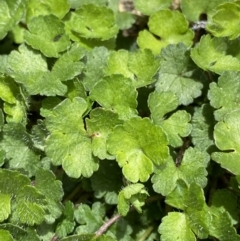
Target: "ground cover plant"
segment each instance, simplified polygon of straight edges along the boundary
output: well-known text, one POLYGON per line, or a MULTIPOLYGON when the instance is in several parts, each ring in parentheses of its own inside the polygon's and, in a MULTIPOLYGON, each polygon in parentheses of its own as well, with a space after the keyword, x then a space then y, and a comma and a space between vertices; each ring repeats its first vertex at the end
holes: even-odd
POLYGON ((240 153, 240 1, 222 0, 184 0, 180 1, 164 0, 141 0, 129 1, 107 0, 41 0, 1 0, 0 5, 0 193, 0 240, 9 241, 115 241, 189 241, 204 240, 239 241, 240 153))

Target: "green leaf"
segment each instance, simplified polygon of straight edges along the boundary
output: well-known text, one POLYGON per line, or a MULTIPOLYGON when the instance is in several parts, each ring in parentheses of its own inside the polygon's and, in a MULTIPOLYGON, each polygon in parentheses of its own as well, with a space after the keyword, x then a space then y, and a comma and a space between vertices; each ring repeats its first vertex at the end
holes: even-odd
POLYGON ((176 165, 171 157, 167 160, 167 162, 163 164, 158 167, 156 167, 154 176, 152 177, 153 187, 156 192, 160 193, 165 196, 171 192, 177 185, 178 180, 183 180, 187 184, 195 183, 201 186, 201 187, 205 187, 207 183, 207 177, 206 179, 207 173, 206 168, 210 159, 207 153, 190 147, 185 152, 182 160, 180 166, 176 166, 176 165))
POLYGON ((63 194, 62 184, 58 179, 57 181, 55 176, 52 172, 48 170, 44 170, 43 168, 39 168, 36 173, 35 186, 38 191, 45 196, 45 198, 47 202, 46 209, 48 209, 49 213, 45 216, 45 220, 49 223, 53 223, 57 218, 59 218, 62 213, 62 205, 60 202, 62 198, 64 193, 63 194))
POLYGON ((20 172, 4 169, 0 169, 0 179, 1 193, 13 195, 18 195, 20 194, 23 187, 27 185, 30 185, 30 181, 26 176, 19 173, 20 172), (7 183, 8 185, 5 184, 7 183))
POLYGON ((92 189, 94 190, 94 196, 99 199, 103 197, 104 197, 106 203, 109 204, 117 204, 117 199, 118 193, 121 188, 122 183, 118 181, 122 178, 122 173, 116 162, 109 161, 105 160, 104 160, 100 162, 99 168, 97 172, 95 172, 91 178, 92 189))
POLYGON ((236 232, 235 228, 233 228, 231 223, 231 219, 228 213, 227 212, 223 212, 221 209, 217 209, 213 208, 215 209, 210 209, 211 211, 211 223, 209 226, 209 234, 214 237, 215 237, 221 241, 229 241, 227 240, 235 241, 239 241, 240 239, 240 237, 236 232))
POLYGON ((150 120, 146 118, 142 119, 137 117, 138 118, 133 118, 127 121, 122 125, 116 126, 113 132, 109 137, 107 141, 108 151, 112 154, 116 156, 116 159, 120 167, 123 167, 123 174, 129 181, 133 182, 137 182, 139 181, 144 182, 148 180, 150 175, 153 171, 153 163, 159 165, 165 162, 169 155, 167 146, 168 142, 165 134, 160 127, 153 125, 150 120))
POLYGON ((134 86, 138 88, 150 84, 154 82, 153 78, 157 71, 159 67, 160 63, 154 56, 151 51, 147 49, 142 49, 144 50, 139 49, 138 51, 134 52, 129 52, 125 50, 120 50, 116 52, 112 52, 110 53, 105 73, 106 75, 117 74, 121 74, 128 78, 132 79, 134 86))
POLYGON ((145 189, 144 185, 140 183, 135 183, 137 184, 132 184, 127 186, 123 189, 121 191, 119 194, 118 199, 118 206, 117 204, 118 211, 121 216, 126 216, 130 208, 130 205, 133 205, 136 210, 140 213, 142 213, 142 207, 145 203, 145 200, 149 194, 148 193, 145 189))
POLYGON ((178 99, 176 95, 172 92, 171 91, 161 92, 153 91, 155 92, 150 93, 148 99, 148 105, 151 112, 151 119, 152 119, 154 123, 159 124, 164 120, 164 115, 174 110, 178 107, 178 99))
POLYGON ((161 9, 165 9, 170 7, 172 2, 171 0, 155 0, 149 1, 139 0, 135 0, 134 3, 135 8, 141 12, 142 14, 147 15, 151 15, 155 13, 156 12, 161 9))
POLYGON ((0 30, 0 40, 4 38, 7 34, 8 31, 21 20, 25 13, 26 5, 27 1, 25 0, 2 0, 4 1, 0 1, 0 23, 1 21, 0 30))
POLYGON ((109 52, 106 47, 97 47, 92 50, 92 51, 87 53, 86 56, 86 65, 84 70, 84 74, 83 83, 87 91, 90 91, 97 82, 105 75, 104 70, 108 60, 109 52))
POLYGON ((6 230, 4 230, 0 229, 0 239, 6 241, 14 241, 14 240, 11 234, 6 230))
POLYGON ((66 86, 62 84, 60 80, 55 78, 56 77, 50 75, 47 65, 46 59, 39 53, 35 51, 24 45, 19 46, 19 51, 12 51, 8 59, 9 74, 19 83, 23 84, 29 94, 33 95, 37 94, 46 95, 62 95, 66 92, 67 88, 66 86))
POLYGON ((73 232, 75 226, 74 215, 74 205, 69 201, 67 202, 66 202, 64 211, 63 212, 63 216, 57 226, 56 231, 57 236, 60 237, 60 238, 65 237, 69 234, 73 232))
POLYGON ((219 38, 213 37, 212 39, 210 35, 204 35, 199 42, 195 47, 191 49, 191 56, 194 62, 202 69, 207 71, 208 70, 220 74, 227 70, 230 71, 238 71, 240 67, 239 52, 235 50, 231 50, 231 46, 234 45, 239 46, 238 40, 230 44, 229 40, 225 38, 219 38))
POLYGON ((80 61, 85 55, 85 50, 77 45, 78 44, 72 44, 71 48, 66 51, 68 52, 66 52, 60 56, 54 64, 51 71, 52 79, 57 79, 61 81, 66 81, 72 79, 76 76, 80 75, 84 66, 84 64, 80 61))
POLYGON ((223 120, 225 115, 231 112, 231 111, 238 110, 240 107, 240 101, 239 94, 238 94, 240 90, 240 79, 239 81, 240 73, 238 72, 224 72, 219 78, 217 83, 214 82, 210 84, 210 89, 208 93, 208 97, 210 100, 210 105, 217 109, 214 113, 214 116, 217 121, 223 120))
MULTIPOLYGON (((0 224, 0 228, 5 230, 9 232, 12 236, 14 239, 14 241, 16 240, 21 241, 31 240, 32 241, 41 241, 36 233, 35 229, 29 227, 24 229, 22 227, 15 225, 14 225, 10 223, 3 223, 5 224, 0 224)), ((3 240, 5 241, 5 239, 3 240)))
POLYGON ((193 22, 197 22, 202 14, 206 14, 208 20, 211 19, 212 16, 216 11, 217 6, 223 3, 230 2, 234 1, 232 0, 215 0, 207 1, 209 0, 204 0, 197 2, 197 3, 191 0, 182 0, 181 3, 181 8, 183 13, 187 18, 189 20, 193 22))
POLYGON ((114 37, 118 32, 118 28, 115 23, 113 11, 108 8, 104 6, 98 6, 90 4, 88 5, 84 5, 80 8, 75 11, 76 12, 71 12, 69 19, 65 24, 67 32, 72 40, 79 36, 79 37, 103 40, 107 40, 114 37))
POLYGON ((56 16, 60 19, 62 19, 70 9, 70 6, 67 0, 58 0, 58 4, 56 4, 55 0, 40 0, 42 1, 34 0, 29 0, 27 7, 27 16, 26 14, 27 23, 33 18, 38 16, 41 15, 47 15, 52 14, 56 16))
POLYGON ((10 104, 14 104, 16 103, 16 99, 15 94, 19 92, 16 84, 10 77, 6 77, 2 75, 0 75, 0 98, 4 101, 9 103, 10 104))
POLYGON ((181 110, 174 113, 167 119, 163 121, 159 124, 162 128, 163 130, 166 134, 168 138, 169 142, 170 145, 174 147, 180 147, 183 143, 181 136, 182 137, 186 137, 190 134, 191 130, 191 124, 189 124, 189 122, 191 119, 191 115, 184 110, 182 112, 181 110))
POLYGON ((226 189, 222 189, 220 190, 216 190, 213 194, 211 202, 211 208, 215 208, 222 211, 223 212, 228 212, 230 215, 232 225, 234 225, 238 223, 238 219, 239 219, 238 215, 238 211, 237 196, 232 192, 226 189))
POLYGON ((21 90, 13 80, 13 79, 8 76, 0 76, 0 98, 4 101, 4 108, 3 106, 4 111, 7 115, 6 119, 7 121, 8 122, 23 123, 25 124, 27 120, 26 111, 28 103, 27 104, 28 100, 24 100, 24 96, 21 90))
POLYGON ((209 227, 211 219, 211 216, 209 212, 209 209, 206 204, 205 201, 204 191, 203 190, 198 184, 192 183, 189 187, 188 194, 186 197, 185 202, 186 212, 188 216, 190 222, 190 226, 191 228, 198 237, 202 239, 207 238, 209 234, 209 227))
POLYGON ((136 97, 137 99, 137 92, 131 80, 121 75, 113 75, 104 77, 100 81, 95 84, 90 92, 90 98, 93 100, 98 102, 101 106, 118 114, 120 119, 127 119, 136 116, 137 112, 136 110, 137 104, 136 97))
POLYGON ((193 102, 194 98, 201 96, 201 90, 203 87, 203 83, 205 80, 205 76, 203 75, 203 71, 198 68, 190 58, 190 52, 184 44, 181 43, 177 45, 170 45, 164 49, 161 53, 161 64, 159 72, 159 78, 156 84, 156 90, 160 92, 167 91, 171 91, 176 94, 179 99, 179 104, 187 105, 193 102))
POLYGON ((194 35, 193 31, 188 28, 188 23, 183 14, 178 11, 171 11, 168 9, 160 10, 151 15, 148 22, 149 30, 144 30, 140 32, 137 40, 138 45, 142 48, 147 48, 152 50, 155 55, 159 54, 162 48, 163 48, 170 44, 176 44, 180 42, 184 43, 185 45, 189 47, 191 46, 194 35), (154 36, 160 37, 160 41, 154 36))
POLYGON ((240 4, 239 2, 235 2, 233 3, 228 3, 222 4, 217 7, 216 11, 209 22, 208 23, 206 27, 207 31, 211 33, 213 35, 217 37, 229 37, 229 39, 233 39, 237 38, 240 34, 239 28, 240 8, 240 4))
POLYGON ((50 57, 58 57, 60 52, 64 51, 70 46, 70 42, 69 38, 65 33, 64 29, 64 25, 57 17, 53 15, 49 15, 45 16, 40 15, 40 16, 33 18, 28 24, 28 31, 25 31, 24 36, 25 41, 35 49, 40 50, 45 56, 50 57))
POLYGON ((76 0, 68 0, 68 1, 71 6, 71 8, 76 9, 84 5, 91 4, 92 4, 100 6, 105 6, 108 1, 109 0, 98 0, 97 2, 94 0, 80 0, 82 1, 76 0))
POLYGON ((131 28, 131 27, 135 22, 136 21, 135 17, 132 13, 126 12, 117 12, 116 14, 115 12, 116 19, 116 23, 118 26, 118 28, 122 30, 131 28))
POLYGON ((128 63, 129 69, 134 75, 134 84, 136 87, 140 87, 145 86, 154 82, 155 81, 153 78, 157 71, 160 65, 160 61, 154 57, 150 50, 146 49, 142 50, 141 49, 135 52, 129 53, 129 58, 128 63))
POLYGON ((215 122, 215 120, 213 114, 213 108, 208 104, 204 104, 199 108, 195 108, 195 110, 192 119, 192 129, 191 133, 192 141, 195 147, 196 148, 202 151, 206 151, 207 150, 214 145, 213 138, 213 129, 215 122))
POLYGON ((216 146, 223 152, 214 152, 212 155, 212 159, 218 163, 224 168, 236 175, 240 175, 240 168, 239 164, 240 154, 239 139, 240 131, 239 126, 240 110, 236 110, 234 111, 229 113, 224 116, 223 120, 218 122, 215 126, 214 131, 214 137, 216 146))
POLYGON ((177 111, 171 115, 168 119, 164 118, 165 114, 175 109, 178 105, 178 99, 174 93, 169 91, 165 92, 159 92, 153 91, 149 96, 148 101, 148 105, 151 112, 151 118, 155 124, 161 126, 168 138, 170 146, 177 147, 182 146, 183 142, 180 136, 185 137, 189 135, 191 130, 191 126, 188 122, 191 120, 191 115, 185 111, 177 111))
POLYGON ((92 139, 92 153, 100 159, 113 159, 115 158, 107 153, 107 149, 106 142, 109 135, 112 131, 115 126, 124 122, 120 120, 119 121, 118 115, 114 113, 111 111, 100 108, 96 108, 91 111, 90 115, 90 119, 86 119, 87 132, 92 139))
POLYGON ((0 193, 0 222, 2 222, 8 218, 8 217, 11 213, 11 195, 2 193, 0 193))
POLYGON ((5 125, 3 129, 3 140, 1 141, 1 145, 2 149, 6 152, 6 157, 8 160, 8 164, 11 169, 23 169, 25 173, 27 173, 31 176, 35 174, 36 170, 38 169, 39 161, 39 155, 36 150, 33 146, 33 141, 32 143, 31 137, 26 131, 24 125, 20 124, 12 123, 8 123, 10 124, 5 125))
POLYGON ((99 202, 95 202, 92 206, 92 210, 88 205, 84 204, 80 204, 76 210, 75 209, 74 215, 76 220, 80 225, 77 227, 76 232, 78 234, 82 234, 93 233, 97 231, 104 223, 103 218, 105 215, 105 205, 99 202))
POLYGON ((22 224, 26 224, 31 226, 35 224, 39 224, 43 222, 45 213, 44 208, 46 202, 44 197, 41 193, 37 192, 35 188, 31 186, 24 186, 19 194, 16 199, 17 203, 16 212, 17 217, 18 216, 19 220, 22 224))
POLYGON ((170 212, 169 214, 162 219, 162 222, 158 230, 161 235, 161 240, 164 241, 171 241, 175 240, 182 241, 196 241, 196 238, 194 234, 191 230, 190 227, 190 223, 186 215, 187 214, 176 212, 170 212))
POLYGON ((67 99, 63 101, 53 109, 53 111, 48 113, 48 115, 46 118, 46 127, 51 133, 46 141, 46 153, 48 157, 52 158, 52 163, 55 165, 62 165, 67 174, 71 177, 77 178, 82 175, 85 177, 90 177, 98 168, 98 161, 92 156, 91 147, 91 141, 86 132, 84 128, 82 117, 87 108, 87 104, 85 100, 79 97, 76 97, 71 101, 67 99))

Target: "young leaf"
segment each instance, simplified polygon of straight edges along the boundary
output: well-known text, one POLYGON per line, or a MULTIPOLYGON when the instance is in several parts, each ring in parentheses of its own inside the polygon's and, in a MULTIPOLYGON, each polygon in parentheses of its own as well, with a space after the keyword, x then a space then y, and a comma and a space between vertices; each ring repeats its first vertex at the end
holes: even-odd
POLYGON ((202 37, 200 41, 195 47, 191 49, 191 56, 193 60, 201 69, 205 70, 209 70, 219 74, 222 74, 224 70, 233 71, 238 71, 240 67, 240 61, 238 55, 239 55, 239 51, 230 51, 231 46, 229 42, 230 41, 225 38, 219 38, 213 37, 212 39, 210 35, 206 35, 202 37))
POLYGON ((147 48, 152 50, 155 55, 159 54, 162 48, 163 48, 170 44, 176 44, 180 42, 184 43, 187 46, 191 46, 194 34, 193 35, 193 31, 188 28, 188 23, 183 14, 178 11, 171 11, 168 9, 160 10, 152 15, 150 16, 148 24, 150 31, 146 30, 140 32, 137 41, 138 45, 142 48, 147 48), (159 41, 154 35, 161 37, 159 41))
POLYGON ((115 158, 107 153, 107 149, 106 142, 109 135, 112 131, 115 126, 124 122, 120 120, 119 121, 118 115, 114 113, 111 111, 100 108, 96 108, 91 111, 90 115, 90 119, 86 119, 87 133, 91 136, 92 140, 92 148, 93 154, 99 158, 100 159, 113 159, 115 158))
POLYGON ((214 137, 216 146, 223 152, 214 152, 212 155, 212 159, 218 163, 224 168, 236 175, 240 175, 240 168, 239 164, 240 154, 239 137, 240 133, 239 125, 240 111, 239 109, 229 113, 224 116, 223 120, 218 122, 215 126, 214 131, 214 137))
POLYGON ((225 115, 230 112, 234 110, 236 110, 240 108, 240 101, 239 94, 238 94, 240 90, 240 73, 238 72, 229 72, 227 71, 222 74, 219 78, 217 83, 214 82, 210 84, 210 89, 208 93, 208 97, 210 100, 210 105, 217 109, 214 113, 214 116, 217 121, 223 120, 225 115))
POLYGON ((167 160, 167 162, 161 165, 154 170, 156 174, 152 177, 153 187, 156 192, 160 193, 164 196, 168 194, 176 187, 178 180, 183 180, 187 184, 195 183, 201 186, 201 187, 205 187, 207 183, 207 177, 206 179, 207 173, 206 168, 210 159, 207 153, 198 150, 190 147, 185 152, 182 160, 180 166, 176 166, 176 165, 171 157, 167 160))
POLYGON ((137 99, 137 92, 131 80, 121 75, 113 75, 104 77, 100 81, 95 84, 90 92, 90 99, 97 101, 100 105, 109 110, 113 110, 114 112, 118 114, 120 119, 127 119, 136 116, 137 112, 136 110, 137 104, 136 97, 137 99))
POLYGON ((203 83, 206 79, 202 72, 193 62, 190 57, 190 52, 184 44, 181 43, 176 45, 170 45, 164 49, 161 53, 161 64, 159 72, 159 78, 156 84, 156 91, 171 91, 176 94, 179 99, 179 104, 187 105, 193 102, 194 98, 195 98, 201 95, 201 90, 203 87, 203 83))
POLYGON ((215 121, 213 114, 213 109, 210 105, 206 104, 205 104, 199 108, 195 108, 195 111, 192 118, 192 128, 191 133, 192 141, 195 147, 196 148, 202 151, 206 151, 208 148, 213 146, 214 145, 213 138, 213 129, 215 121))
POLYGON ((102 203, 98 202, 96 202, 92 205, 92 209, 90 209, 90 207, 88 205, 84 204, 79 205, 77 209, 75 210, 74 215, 76 220, 80 225, 77 227, 76 232, 78 234, 82 234, 93 233, 97 231, 103 224, 104 223, 103 218, 105 215, 105 207, 102 203))
POLYGON ((156 12, 161 9, 165 9, 169 8, 172 2, 170 1, 172 0, 160 0, 162 1, 156 0, 149 1, 141 0, 135 0, 134 3, 135 8, 141 12, 142 14, 147 15, 151 15, 155 13, 156 12))
POLYGON ((4 101, 10 104, 14 104, 16 103, 16 99, 15 94, 19 92, 17 84, 9 77, 6 77, 2 75, 0 75, 0 98, 4 101))
POLYGON ((112 134, 111 133, 107 141, 108 151, 112 154, 116 156, 116 159, 120 167, 123 167, 123 173, 126 178, 130 181, 135 183, 139 181, 144 182, 148 180, 150 175, 153 171, 153 163, 159 165, 165 162, 169 155, 167 146, 168 142, 165 134, 160 127, 153 125, 148 118, 143 119, 136 117, 124 122, 124 124, 115 127, 112 134))
POLYGON ((4 38, 9 30, 20 21, 23 16, 24 16, 27 2, 27 0, 2 0, 4 1, 0 1, 0 23, 1 21, 0 30, 0 40, 4 38))
POLYGON ((4 107, 4 111, 7 115, 6 119, 8 123, 9 122, 21 123, 25 124, 27 122, 26 111, 28 103, 24 102, 24 97, 21 91, 21 88, 15 83, 13 79, 8 76, 0 76, 0 97, 4 102, 5 100, 4 107))
POLYGON ((52 112, 49 112, 46 118, 46 127, 51 133, 46 141, 46 154, 51 158, 54 165, 62 165, 67 174, 71 177, 77 178, 82 175, 85 177, 90 177, 98 168, 98 161, 92 156, 91 145, 91 141, 86 132, 84 128, 82 117, 87 108, 87 104, 85 100, 79 97, 76 97, 71 101, 67 98, 54 108, 52 112))
POLYGON ((140 213, 142 212, 142 207, 145 203, 145 200, 149 194, 148 193, 145 189, 144 185, 139 183, 135 183, 137 184, 131 184, 123 189, 122 190, 119 194, 118 199, 118 206, 117 204, 118 211, 122 216, 126 216, 130 208, 130 205, 133 205, 136 210, 140 213))
POLYGON ((96 38, 103 41, 115 37, 118 31, 118 27, 115 23, 113 11, 108 8, 104 6, 98 6, 91 4, 88 5, 84 5, 80 8, 75 11, 76 12, 71 12, 69 20, 65 24, 67 32, 72 40, 75 40, 74 36, 77 36, 90 39, 96 38))
POLYGON ((58 4, 56 4, 55 0, 40 0, 42 1, 34 0, 29 0, 28 3, 27 8, 27 12, 26 16, 27 22, 28 23, 31 19, 40 15, 48 15, 52 14, 56 16, 60 19, 62 19, 70 9, 70 6, 67 0, 58 0, 58 4))
POLYGON ((226 3, 222 4, 217 7, 216 11, 207 25, 206 29, 213 35, 217 37, 229 37, 230 40, 233 39, 237 38, 240 34, 239 28, 240 8, 240 2, 235 2, 233 3, 229 2, 231 3, 226 3))
POLYGON ((24 171, 28 173, 29 176, 35 175, 36 170, 38 169, 39 161, 39 154, 38 154, 36 149, 34 149, 32 139, 31 141, 31 137, 26 131, 26 130, 25 126, 19 123, 9 123, 4 126, 3 131, 3 139, 1 145, 2 149, 5 151, 8 162, 9 167, 13 169, 24 169, 24 171))
POLYGON ((177 212, 173 213, 174 212, 170 212, 169 214, 162 219, 162 222, 158 230, 161 235, 161 240, 164 241, 171 241, 175 240, 182 241, 196 241, 196 238, 194 234, 190 228, 190 223, 186 214, 177 212))
POLYGON ((64 29, 64 25, 57 17, 53 15, 49 15, 45 16, 40 15, 40 16, 33 18, 28 24, 28 31, 25 31, 24 36, 25 41, 35 49, 40 50, 45 56, 50 57, 58 57, 60 52, 64 51, 70 46, 70 42, 69 38, 65 33, 64 29))

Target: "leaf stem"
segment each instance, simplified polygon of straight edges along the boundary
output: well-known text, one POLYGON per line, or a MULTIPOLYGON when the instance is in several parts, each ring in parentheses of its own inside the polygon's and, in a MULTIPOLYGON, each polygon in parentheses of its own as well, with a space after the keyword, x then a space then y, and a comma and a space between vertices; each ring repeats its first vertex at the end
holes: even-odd
POLYGON ((95 232, 95 237, 99 237, 101 235, 115 222, 122 217, 121 216, 120 214, 119 214, 117 214, 115 215, 101 226, 98 231, 95 232))
POLYGON ((150 225, 152 226, 149 226, 145 232, 143 234, 138 241, 145 241, 152 232, 154 228, 154 225, 150 225))
MULTIPOLYGON (((99 237, 101 235, 115 222, 119 220, 122 216, 119 214, 117 214, 115 215, 102 225, 95 233, 95 237, 99 237)), ((150 197, 145 200, 145 203, 149 203, 160 200, 161 198, 162 200, 162 196, 160 195, 155 195, 150 197)), ((130 211, 136 210, 135 209, 132 205, 129 210, 130 211)))

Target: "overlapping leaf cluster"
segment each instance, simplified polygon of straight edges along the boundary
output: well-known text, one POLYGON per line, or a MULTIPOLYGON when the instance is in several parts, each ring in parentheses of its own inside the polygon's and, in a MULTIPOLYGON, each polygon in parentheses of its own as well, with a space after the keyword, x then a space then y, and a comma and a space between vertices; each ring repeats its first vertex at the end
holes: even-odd
POLYGON ((60 0, 57 5, 55 0, 5 0, 0 3, 0 38, 3 45, 0 49, 0 206, 0 240, 55 240, 68 241, 75 240, 122 241, 144 240, 181 241, 202 239, 226 241, 240 240, 238 232, 239 214, 237 207, 239 201, 240 117, 240 55, 239 26, 240 6, 239 1, 224 0, 200 1, 182 0, 178 6, 175 1, 150 1, 136 0, 129 11, 122 12, 122 1, 109 0, 93 1, 60 0), (146 26, 137 33, 137 37, 125 49, 121 49, 121 31, 140 24, 145 21, 146 26), (195 26, 204 16, 207 20, 204 31, 195 26))

